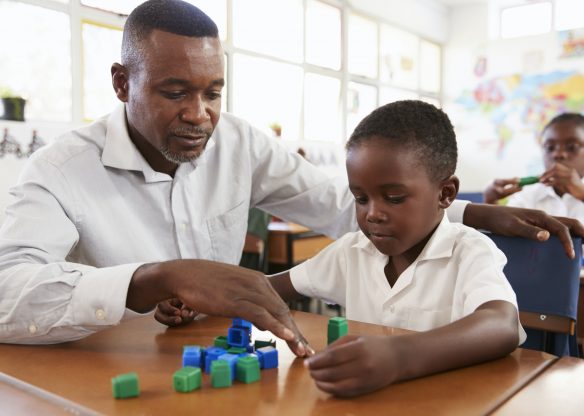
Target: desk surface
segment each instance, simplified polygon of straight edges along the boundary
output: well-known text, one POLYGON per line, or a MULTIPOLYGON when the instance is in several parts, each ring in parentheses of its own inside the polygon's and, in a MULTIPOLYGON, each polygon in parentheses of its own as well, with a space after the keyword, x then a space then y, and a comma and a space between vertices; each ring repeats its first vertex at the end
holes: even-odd
MULTIPOLYGON (((208 375, 203 375, 203 389, 186 394, 174 392, 172 385, 172 375, 181 365, 182 346, 188 344, 211 345, 215 336, 225 334, 232 321, 222 318, 205 318, 186 327, 169 329, 157 323, 150 315, 129 321, 76 342, 47 346, 0 345, 0 371, 86 407, 107 414, 196 414, 231 415, 235 414, 274 415, 389 414, 434 414, 463 415, 488 413, 513 395, 553 363, 556 357, 538 352, 518 349, 512 355, 496 361, 393 385, 375 393, 350 400, 336 399, 318 390, 302 364, 302 359, 296 359, 283 342, 278 340, 280 368, 262 371, 260 382, 248 385, 237 382, 229 389, 212 389, 208 375), (111 390, 111 377, 134 370, 140 377, 141 396, 137 398, 114 400, 111 390)), ((300 312, 293 312, 301 330, 317 350, 325 348, 328 317, 300 312)), ((405 331, 350 321, 349 334, 385 335, 400 334, 405 331)), ((254 339, 269 339, 271 334, 258 331, 254 328, 254 339)), ((6 393, 11 387, 0 383, 0 392, 6 393)), ((31 396, 31 406, 39 400, 31 396)))

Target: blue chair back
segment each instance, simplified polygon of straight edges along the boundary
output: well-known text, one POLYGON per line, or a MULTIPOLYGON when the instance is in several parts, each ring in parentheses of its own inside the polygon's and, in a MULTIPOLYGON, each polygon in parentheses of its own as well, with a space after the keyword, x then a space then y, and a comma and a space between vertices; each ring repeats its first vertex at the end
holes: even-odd
POLYGON ((568 258, 559 239, 553 236, 545 243, 517 237, 508 237, 485 232, 505 254, 508 260, 504 272, 516 294, 522 323, 529 337, 522 347, 547 351, 558 356, 567 355, 578 356, 577 338, 575 333, 582 255, 582 239, 572 238, 577 257, 573 260, 568 258), (569 326, 562 325, 569 322, 569 326))
POLYGON ((459 192, 457 195, 456 199, 465 200, 470 201, 476 203, 482 203, 483 201, 483 193, 481 192, 459 192))

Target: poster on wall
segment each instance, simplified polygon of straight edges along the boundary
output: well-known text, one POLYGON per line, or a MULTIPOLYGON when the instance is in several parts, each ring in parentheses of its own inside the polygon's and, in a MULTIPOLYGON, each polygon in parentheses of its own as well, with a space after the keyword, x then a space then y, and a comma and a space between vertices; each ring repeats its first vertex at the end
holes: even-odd
POLYGON ((560 58, 584 57, 584 29, 579 29, 575 30, 562 31, 558 32, 558 37, 560 44, 560 49, 561 51, 560 58))
POLYGON ((538 175, 543 171, 542 153, 539 141, 540 133, 547 122, 557 114, 565 112, 577 112, 584 113, 584 73, 576 71, 555 71, 547 73, 530 75, 516 74, 492 78, 479 83, 474 89, 465 91, 446 109, 455 126, 459 149, 459 164, 457 173, 461 180, 461 189, 472 191, 482 191, 487 184, 494 179, 519 176, 538 175))

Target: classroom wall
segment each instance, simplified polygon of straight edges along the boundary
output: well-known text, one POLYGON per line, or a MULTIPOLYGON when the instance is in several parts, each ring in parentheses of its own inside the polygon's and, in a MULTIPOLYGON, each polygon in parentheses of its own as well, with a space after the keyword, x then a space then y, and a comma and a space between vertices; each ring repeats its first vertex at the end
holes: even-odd
POLYGON ((499 178, 542 174, 543 168, 539 141, 539 133, 544 124, 559 111, 584 111, 584 57, 561 58, 562 51, 559 34, 555 32, 541 35, 509 39, 492 39, 489 21, 490 12, 487 5, 475 4, 457 7, 451 10, 449 37, 444 49, 443 106, 455 125, 459 149, 459 160, 457 174, 461 180, 461 191, 481 191, 493 178, 499 178), (486 67, 484 74, 476 73, 475 69, 481 57, 485 57, 486 67), (482 98, 480 104, 476 98, 478 93, 482 98), (571 101, 567 102, 561 95, 567 96, 571 101))

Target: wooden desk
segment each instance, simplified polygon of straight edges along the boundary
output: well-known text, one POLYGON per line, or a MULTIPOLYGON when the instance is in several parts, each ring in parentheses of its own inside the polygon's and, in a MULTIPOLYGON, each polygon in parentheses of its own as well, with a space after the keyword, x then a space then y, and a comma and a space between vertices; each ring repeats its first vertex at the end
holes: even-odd
POLYGON ((584 360, 566 356, 556 361, 543 373, 505 403, 494 413, 498 415, 575 415, 584 413, 584 397, 582 390, 584 383, 584 360))
POLYGON ((320 234, 316 233, 305 227, 295 224, 283 222, 273 222, 269 224, 268 245, 268 251, 269 263, 282 266, 284 269, 288 269, 305 260, 312 257, 334 240, 320 234))
MULTIPOLYGON (((380 414, 415 415, 442 414, 455 415, 486 414, 508 399, 554 362, 555 357, 544 353, 518 349, 512 355, 496 361, 397 384, 368 395, 349 400, 333 398, 317 389, 300 359, 296 359, 283 342, 278 339, 279 369, 262 370, 260 382, 247 385, 237 382, 229 389, 212 389, 208 375, 203 375, 203 389, 186 394, 174 392, 172 385, 172 375, 181 365, 182 346, 189 344, 210 345, 214 337, 226 333, 232 321, 222 318, 207 318, 181 328, 168 329, 155 321, 150 315, 132 320, 79 341, 47 346, 0 345, 0 371, 96 411, 110 415, 164 414, 231 415, 291 415, 380 414), (117 400, 112 397, 111 377, 134 370, 140 378, 141 393, 139 398, 117 400)), ((299 327, 318 351, 326 346, 327 317, 300 312, 293 312, 299 327)), ((388 335, 400 334, 406 331, 350 321, 349 334, 388 335)), ((30 408, 20 414, 43 414, 43 409, 36 400, 31 399, 30 408)), ((270 333, 261 333, 254 328, 253 338, 270 339, 270 333)), ((0 383, 0 391, 6 394, 5 386, 0 383)))

